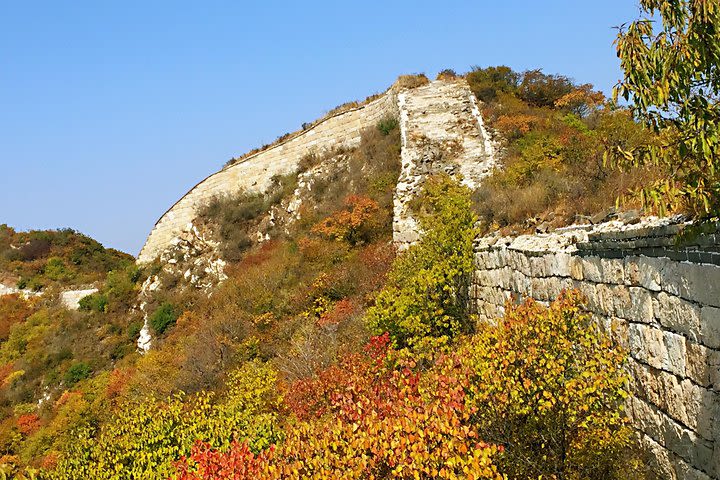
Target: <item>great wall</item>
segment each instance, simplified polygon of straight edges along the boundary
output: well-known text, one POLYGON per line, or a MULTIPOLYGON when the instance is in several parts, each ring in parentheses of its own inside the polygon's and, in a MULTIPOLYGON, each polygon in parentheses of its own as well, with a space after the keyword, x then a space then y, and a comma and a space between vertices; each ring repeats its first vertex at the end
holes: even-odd
MULTIPOLYGON (((615 222, 592 226, 577 226, 545 234, 506 238, 495 236, 478 239, 471 296, 473 307, 481 321, 491 321, 503 312, 506 302, 532 298, 546 303, 558 296, 563 288, 578 288, 587 298, 587 306, 602 327, 630 350, 628 368, 633 377, 627 411, 644 444, 653 455, 655 468, 662 479, 720 479, 720 233, 717 229, 692 236, 679 245, 676 240, 679 233, 693 228, 676 219, 646 219, 634 224, 615 222)), ((461 173, 468 185, 475 185, 494 168, 496 151, 467 85, 461 80, 437 81, 412 89, 393 87, 371 102, 323 120, 286 140, 207 177, 183 197, 158 220, 139 256, 140 264, 154 260, 192 222, 200 206, 216 195, 236 192, 242 189, 263 191, 273 175, 292 172, 304 155, 339 146, 352 146, 359 141, 361 131, 389 115, 399 117, 402 140, 402 168, 395 195, 394 240, 401 249, 418 239, 420 232, 408 209, 408 203, 418 191, 424 177, 433 172, 461 173)))

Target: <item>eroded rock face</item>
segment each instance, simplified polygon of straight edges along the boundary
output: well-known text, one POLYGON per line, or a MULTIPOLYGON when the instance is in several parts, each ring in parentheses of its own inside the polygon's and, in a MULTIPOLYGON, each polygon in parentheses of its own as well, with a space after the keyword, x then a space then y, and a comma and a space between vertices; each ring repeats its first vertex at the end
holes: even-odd
POLYGON ((189 223, 176 237, 171 240, 170 245, 160 256, 160 262, 166 272, 172 275, 181 276, 191 285, 204 290, 208 290, 227 278, 224 272, 226 263, 221 257, 219 251, 219 242, 213 239, 211 232, 201 230, 193 223, 189 223))
POLYGON ((400 92, 398 96, 402 142, 402 170, 398 181, 394 202, 393 239, 400 249, 406 248, 420 238, 420 228, 409 209, 409 204, 420 192, 426 177, 436 173, 446 173, 452 176, 462 176, 463 183, 475 189, 480 181, 491 173, 496 161, 495 146, 485 128, 475 98, 464 80, 450 81, 439 80, 417 88, 400 92))

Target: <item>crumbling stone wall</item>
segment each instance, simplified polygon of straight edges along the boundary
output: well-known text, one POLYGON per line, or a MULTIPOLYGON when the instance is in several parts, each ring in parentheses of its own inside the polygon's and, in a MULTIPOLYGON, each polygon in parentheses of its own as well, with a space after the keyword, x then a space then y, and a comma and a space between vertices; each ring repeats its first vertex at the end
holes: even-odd
POLYGON ((628 412, 644 444, 654 457, 654 468, 662 479, 720 479, 720 265, 720 236, 717 232, 699 235, 678 246, 677 234, 688 226, 658 219, 627 226, 616 222, 593 227, 567 229, 552 234, 501 238, 489 237, 478 239, 476 250, 476 265, 471 294, 474 306, 481 320, 489 321, 502 315, 506 302, 531 298, 546 302, 556 298, 563 289, 576 288, 587 297, 587 306, 598 322, 628 349, 633 396, 628 400, 628 412))
POLYGON ((465 80, 459 79, 450 81, 438 80, 416 88, 398 93, 402 145, 401 156, 401 170, 394 198, 393 237, 395 243, 402 250, 420 238, 420 229, 409 208, 411 200, 419 194, 425 179, 433 173, 446 173, 452 175, 462 175, 463 183, 473 188, 490 173, 495 164, 495 146, 484 127, 477 103, 465 80))
POLYGON ((312 153, 320 153, 336 147, 351 147, 359 144, 362 130, 375 125, 386 116, 397 116, 396 92, 391 88, 385 94, 371 102, 327 118, 315 124, 306 130, 293 135, 287 140, 243 159, 209 176, 194 187, 168 210, 156 223, 137 258, 139 263, 151 262, 172 244, 173 240, 183 232, 197 215, 199 208, 215 196, 235 193, 243 189, 251 191, 263 191, 267 189, 272 176, 286 174, 296 169, 299 161, 305 156, 312 153))
POLYGON ((418 193, 425 178, 432 173, 445 172, 452 175, 461 174, 465 184, 474 187, 485 176, 489 174, 495 163, 495 147, 484 127, 477 103, 464 79, 434 81, 416 88, 401 88, 397 83, 379 98, 367 104, 330 117, 265 150, 249 156, 201 181, 165 213, 156 223, 138 257, 140 263, 150 262, 161 254, 184 231, 189 230, 200 206, 216 195, 235 193, 241 189, 262 191, 267 188, 272 176, 287 173, 297 168, 299 160, 308 154, 341 146, 352 147, 359 143, 361 130, 375 125, 383 118, 390 115, 399 117, 402 140, 402 166, 394 200, 394 215, 393 234, 395 242, 401 249, 419 239, 419 228, 409 210, 409 203, 418 193))

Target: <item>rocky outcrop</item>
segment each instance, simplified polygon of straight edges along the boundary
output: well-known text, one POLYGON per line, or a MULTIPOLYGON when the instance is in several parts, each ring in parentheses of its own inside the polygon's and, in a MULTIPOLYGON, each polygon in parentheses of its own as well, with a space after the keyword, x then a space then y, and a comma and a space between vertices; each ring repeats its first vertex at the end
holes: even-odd
POLYGON ((717 233, 699 235, 678 246, 676 235, 688 226, 676 219, 647 219, 634 225, 612 222, 600 225, 568 228, 551 234, 514 237, 489 237, 478 239, 476 253, 476 270, 471 291, 475 309, 481 321, 492 321, 503 313, 506 303, 531 298, 545 302, 555 299, 563 289, 579 289, 587 299, 587 306, 599 324, 628 349, 633 396, 628 401, 628 412, 645 445, 654 457, 655 469, 663 479, 720 479, 720 272, 717 233))
POLYGON ((439 80, 398 94, 402 143, 401 159, 402 164, 394 201, 393 239, 401 250, 420 239, 420 229, 410 210, 410 201, 418 195, 427 176, 436 173, 447 173, 451 175, 462 175, 463 183, 473 188, 490 173, 495 164, 495 147, 484 125, 474 96, 463 79, 452 81, 439 80))

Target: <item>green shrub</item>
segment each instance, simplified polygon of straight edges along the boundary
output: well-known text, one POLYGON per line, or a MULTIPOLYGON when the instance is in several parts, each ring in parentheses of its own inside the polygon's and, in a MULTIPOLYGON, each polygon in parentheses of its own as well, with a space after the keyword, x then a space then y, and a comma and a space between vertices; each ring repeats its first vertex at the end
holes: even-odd
POLYGON ((92 372, 91 367, 87 363, 83 362, 79 362, 72 365, 66 372, 64 378, 65 382, 69 385, 73 385, 78 382, 85 379, 89 378, 92 372))
POLYGON ((399 256, 393 265, 385 287, 378 296, 375 304, 368 312, 368 324, 376 334, 388 333, 396 346, 412 346, 419 343, 426 337, 439 337, 447 339, 473 329, 467 310, 468 300, 467 295, 473 260, 473 243, 476 233, 475 225, 476 218, 471 210, 470 190, 445 175, 428 179, 417 212, 424 232, 421 241, 399 256))
POLYGON ((451 69, 447 68, 449 69, 444 69, 439 72, 437 76, 438 81, 439 80, 452 80, 458 77, 458 76, 455 70, 451 69))
POLYGON ((143 327, 143 323, 139 321, 133 321, 128 325, 127 332, 128 338, 132 341, 136 341, 143 327))
POLYGON ((490 102, 496 99, 499 92, 508 93, 514 93, 517 89, 520 76, 507 66, 499 66, 486 68, 474 67, 466 76, 467 81, 471 89, 477 98, 484 102, 490 102))
POLYGON ((179 314, 171 303, 165 302, 150 316, 148 320, 151 327, 159 334, 163 333, 168 327, 174 324, 179 316, 179 314))
POLYGON ((93 311, 102 313, 107 311, 108 303, 108 298, 105 294, 99 293, 93 293, 82 298, 79 302, 79 309, 86 311, 93 311))
POLYGON ((382 119, 377 125, 378 130, 384 135, 389 135, 391 131, 398 127, 399 123, 395 117, 389 116, 382 119))
POLYGON ((72 279, 74 275, 70 269, 66 267, 62 259, 58 257, 50 257, 48 260, 44 268, 44 275, 51 280, 58 281, 64 281, 72 279))

